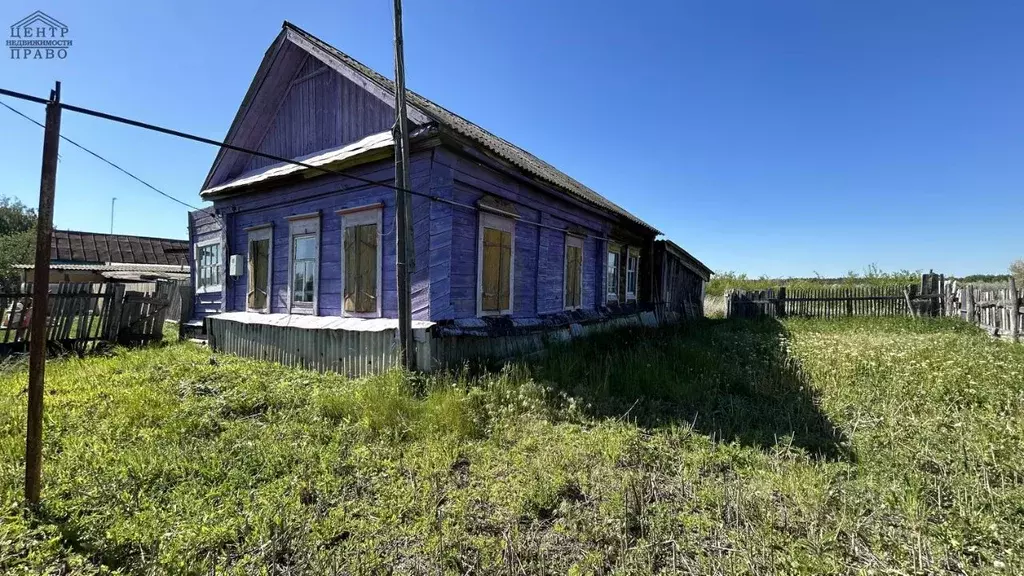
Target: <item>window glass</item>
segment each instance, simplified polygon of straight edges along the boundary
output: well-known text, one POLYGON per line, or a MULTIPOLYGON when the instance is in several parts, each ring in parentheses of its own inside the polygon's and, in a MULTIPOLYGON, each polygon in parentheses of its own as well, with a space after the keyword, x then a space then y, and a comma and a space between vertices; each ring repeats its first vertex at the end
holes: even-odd
POLYGON ((637 289, 638 271, 638 265, 639 257, 637 253, 631 250, 630 249, 627 259, 626 284, 626 292, 628 298, 635 298, 637 289))
POLYGON ((618 251, 608 251, 607 274, 607 296, 608 300, 617 300, 619 289, 619 271, 620 255, 618 251))
POLYGON ((197 271, 197 289, 202 290, 207 290, 216 288, 220 286, 220 247, 219 243, 201 245, 197 249, 196 259, 197 271))
POLYGON ((316 236, 312 235, 293 236, 293 251, 292 262, 293 270, 292 299, 294 303, 312 303, 314 298, 315 281, 317 270, 317 264, 316 259, 317 255, 316 236))

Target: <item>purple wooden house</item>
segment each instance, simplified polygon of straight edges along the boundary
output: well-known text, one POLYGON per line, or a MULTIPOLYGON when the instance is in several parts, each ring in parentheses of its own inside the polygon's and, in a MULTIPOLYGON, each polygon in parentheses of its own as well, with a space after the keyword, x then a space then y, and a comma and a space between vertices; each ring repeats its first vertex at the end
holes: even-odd
MULTIPOLYGON (((393 182, 393 82, 313 36, 286 22, 264 57, 226 136, 228 143, 357 177, 332 174, 222 148, 216 158, 200 193, 214 208, 190 215, 197 320, 213 314, 220 328, 211 327, 211 338, 224 349, 236 349, 229 331, 246 329, 245 341, 260 340, 257 355, 277 359, 280 335, 268 335, 269 326, 348 332, 393 332, 396 326, 395 191, 366 181, 393 182)), ((653 250, 657 230, 540 159, 417 94, 408 91, 411 155, 414 266, 412 274, 413 317, 421 340, 460 336, 521 336, 543 345, 534 333, 603 321, 651 309, 656 298, 653 250)))

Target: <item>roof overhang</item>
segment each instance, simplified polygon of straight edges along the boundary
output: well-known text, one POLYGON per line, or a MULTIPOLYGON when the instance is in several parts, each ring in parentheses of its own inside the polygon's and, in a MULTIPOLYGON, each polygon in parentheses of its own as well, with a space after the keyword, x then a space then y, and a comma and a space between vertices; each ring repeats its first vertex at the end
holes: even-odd
POLYGON ((668 239, 662 239, 657 241, 663 243, 667 251, 671 253, 678 258, 689 269, 700 276, 707 282, 713 274, 713 271, 703 263, 677 244, 668 239))

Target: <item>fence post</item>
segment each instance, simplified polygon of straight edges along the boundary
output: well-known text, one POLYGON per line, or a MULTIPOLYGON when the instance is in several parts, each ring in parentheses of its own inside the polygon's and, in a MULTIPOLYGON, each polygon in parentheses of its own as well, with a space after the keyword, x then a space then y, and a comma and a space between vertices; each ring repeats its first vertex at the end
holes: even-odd
POLYGON ((1007 306, 1009 323, 1009 331, 1012 342, 1016 343, 1020 341, 1019 308, 1020 303, 1019 301, 1015 278, 1012 275, 1009 280, 1009 290, 1007 306))
POLYGON ((783 286, 778 289, 776 304, 776 317, 780 318, 784 318, 786 315, 786 288, 787 287, 783 286))
POLYGON ((975 313, 976 315, 974 288, 972 285, 968 284, 965 289, 966 293, 965 295, 966 307, 967 321, 973 324, 977 324, 975 313))
POLYGON ((125 285, 119 283, 114 285, 112 292, 108 287, 108 292, 110 295, 110 299, 111 311, 110 309, 106 338, 110 343, 116 343, 120 333, 122 322, 125 285))

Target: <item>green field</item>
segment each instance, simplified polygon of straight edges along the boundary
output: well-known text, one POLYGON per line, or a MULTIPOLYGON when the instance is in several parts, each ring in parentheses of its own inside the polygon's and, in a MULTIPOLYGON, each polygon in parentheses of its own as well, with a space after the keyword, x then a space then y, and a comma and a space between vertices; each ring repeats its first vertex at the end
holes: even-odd
POLYGON ((228 357, 185 343, 48 365, 43 506, 32 516, 21 508, 26 372, 19 364, 0 369, 0 573, 285 573, 620 574, 1024 573, 1024 347, 998 342, 963 324, 944 321, 854 320, 767 322, 708 321, 679 329, 614 334, 554 351, 537 365, 429 378, 395 374, 357 381, 228 357))

